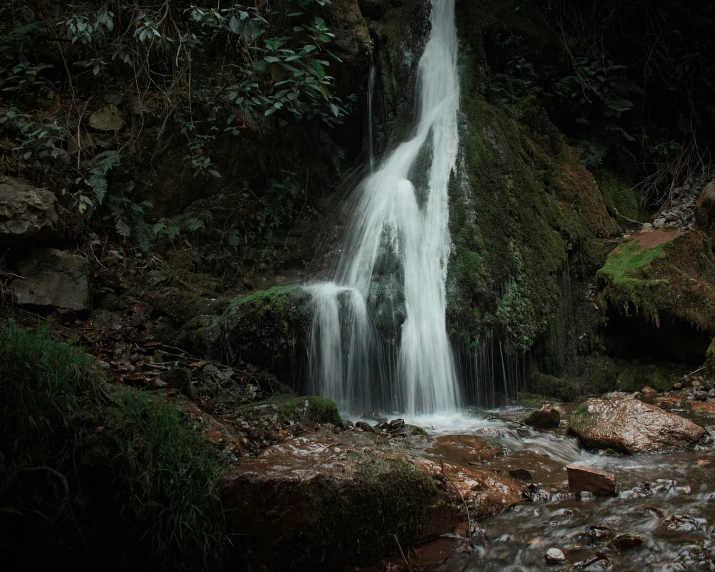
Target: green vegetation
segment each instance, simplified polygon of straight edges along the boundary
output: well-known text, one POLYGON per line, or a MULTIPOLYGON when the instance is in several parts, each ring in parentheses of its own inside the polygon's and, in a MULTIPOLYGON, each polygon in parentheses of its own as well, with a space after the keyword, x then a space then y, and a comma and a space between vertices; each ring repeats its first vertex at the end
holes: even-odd
POLYGON ((208 443, 183 420, 178 408, 162 399, 131 390, 120 391, 104 383, 91 357, 73 346, 54 340, 45 328, 25 333, 12 323, 7 334, 0 339, 0 402, 3 406, 0 439, 0 506, 25 514, 33 513, 40 502, 46 512, 52 505, 50 493, 29 498, 23 492, 22 479, 39 470, 60 477, 65 488, 64 498, 34 533, 38 550, 43 550, 43 542, 57 542, 69 552, 82 550, 81 545, 73 546, 68 530, 80 525, 86 535, 100 534, 98 542, 104 543, 105 530, 95 531, 89 523, 98 516, 90 513, 94 510, 108 516, 117 510, 116 520, 108 525, 128 540, 133 548, 125 552, 123 546, 108 544, 106 557, 128 558, 127 565, 135 558, 144 565, 149 560, 155 568, 176 570, 203 567, 219 560, 227 541, 216 481, 223 467, 208 443), (102 482, 83 482, 83 469, 97 462, 108 468, 109 474, 102 482), (76 504, 84 487, 88 490, 100 490, 100 506, 95 506, 88 491, 83 504, 76 504))
POLYGON ((0 451, 11 453, 5 458, 19 467, 26 465, 34 456, 43 451, 52 451, 52 444, 77 438, 77 426, 83 409, 100 398, 101 376, 91 357, 74 347, 55 341, 44 328, 32 333, 26 333, 11 323, 7 334, 0 339, 0 451))
POLYGON ((671 390, 674 384, 682 380, 685 375, 689 373, 690 368, 681 364, 662 362, 653 364, 639 363, 623 360, 617 360, 618 374, 618 380, 616 388, 619 391, 631 392, 640 391, 647 386, 651 387, 659 392, 671 390))
POLYGON ((0 109, 0 133, 9 144, 2 147, 6 174, 22 175, 36 185, 60 188, 63 205, 69 212, 130 245, 146 251, 189 238, 201 252, 200 262, 215 272, 234 272, 245 264, 271 265, 276 257, 275 235, 314 215, 323 180, 339 176, 344 152, 333 139, 332 130, 349 116, 354 98, 346 89, 340 89, 331 69, 343 64, 328 23, 339 21, 343 8, 325 0, 283 0, 279 3, 230 1, 211 8, 184 0, 160 6, 146 1, 129 3, 118 0, 58 4, 50 16, 41 5, 12 0, 0 7, 0 79, 4 99, 0 109), (215 221, 211 209, 181 210, 196 198, 231 193, 232 213, 215 221), (224 178, 241 180, 228 190, 224 178))
POLYGON ((129 392, 115 396, 109 418, 117 453, 112 461, 117 474, 115 481, 119 498, 125 499, 122 513, 134 542, 146 544, 154 562, 161 567, 171 569, 188 569, 203 568, 220 560, 227 541, 221 504, 218 495, 217 479, 222 471, 221 465, 202 436, 184 422, 177 408, 169 405, 161 398, 146 395, 139 392, 129 392))

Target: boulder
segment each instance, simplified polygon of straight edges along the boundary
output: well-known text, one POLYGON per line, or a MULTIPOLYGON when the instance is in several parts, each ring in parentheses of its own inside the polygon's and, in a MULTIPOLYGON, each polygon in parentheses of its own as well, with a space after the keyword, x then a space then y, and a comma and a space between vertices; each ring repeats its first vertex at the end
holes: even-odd
POLYGON ((15 279, 11 284, 15 303, 19 305, 65 308, 76 311, 88 311, 91 307, 91 300, 89 284, 90 267, 86 259, 81 256, 54 249, 46 248, 35 250, 30 256, 19 263, 16 271, 22 278, 15 279))
POLYGON ((612 400, 590 399, 579 406, 571 416, 569 430, 576 434, 586 446, 605 449, 609 448, 622 453, 641 453, 672 450, 684 450, 692 447, 705 435, 705 429, 680 416, 668 413, 656 406, 634 399, 613 399, 612 400))
POLYGON ((592 493, 599 496, 612 496, 617 495, 617 480, 616 475, 608 472, 593 468, 579 465, 570 465, 566 467, 567 471, 569 488, 572 492, 578 493, 585 491, 592 493))
POLYGON ((471 520, 503 511, 522 499, 522 487, 510 479, 445 458, 438 458, 409 447, 410 436, 400 440, 387 449, 375 448, 374 438, 362 432, 347 431, 338 433, 314 433, 310 438, 300 437, 271 446, 259 457, 243 459, 240 465, 222 478, 222 494, 229 530, 249 546, 257 562, 269 569, 328 570, 342 569, 342 564, 359 562, 395 549, 395 535, 404 547, 451 531, 459 524, 468 520, 467 505, 471 520))
POLYGON ((109 132, 116 132, 121 130, 124 126, 124 120, 119 109, 115 105, 111 104, 91 114, 88 120, 88 123, 91 128, 98 131, 109 132))
POLYGON ((715 222, 715 180, 706 185, 696 203, 696 220, 699 226, 706 231, 711 230, 713 225, 715 222))
POLYGON ((35 240, 51 237, 57 233, 59 220, 56 208, 57 199, 52 192, 36 188, 24 182, 12 178, 0 177, 0 245, 12 245, 24 242, 30 239, 35 240))
POLYGON ((542 409, 531 412, 524 420, 525 424, 538 429, 549 429, 558 427, 560 422, 560 412, 555 408, 546 404, 542 409))

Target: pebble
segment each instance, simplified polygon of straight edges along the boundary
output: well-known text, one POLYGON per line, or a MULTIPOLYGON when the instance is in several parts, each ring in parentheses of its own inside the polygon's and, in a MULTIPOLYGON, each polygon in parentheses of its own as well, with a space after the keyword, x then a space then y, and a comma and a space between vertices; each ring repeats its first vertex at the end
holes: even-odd
POLYGON ((566 561, 566 558, 564 554, 560 549, 556 548, 550 548, 545 554, 545 559, 547 563, 561 563, 566 561))

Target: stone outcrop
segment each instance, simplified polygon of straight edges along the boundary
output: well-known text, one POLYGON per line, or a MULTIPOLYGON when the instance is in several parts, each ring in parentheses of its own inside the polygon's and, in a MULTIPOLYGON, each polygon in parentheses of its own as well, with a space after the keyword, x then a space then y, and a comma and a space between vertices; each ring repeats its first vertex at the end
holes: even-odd
POLYGON ((569 488, 572 492, 578 493, 586 491, 598 496, 611 496, 617 494, 617 478, 614 474, 601 470, 579 465, 570 465, 566 467, 567 471, 569 488))
POLYGON ((609 449, 624 453, 646 453, 650 452, 688 449, 695 445, 705 434, 705 429, 680 416, 668 413, 658 407, 631 398, 606 401, 599 399, 589 399, 578 407, 571 416, 569 428, 589 447, 609 449))
POLYGON ((64 308, 76 311, 88 311, 91 307, 91 301, 89 283, 90 264, 83 257, 66 252, 48 248, 36 249, 29 257, 18 264, 17 272, 21 277, 12 282, 13 297, 16 304, 23 305, 64 308))
POLYGON ((57 199, 52 192, 36 188, 24 182, 12 178, 0 177, 0 245, 13 245, 23 243, 31 239, 37 240, 55 235, 58 229, 59 220, 56 208, 57 199))
POLYGON ((375 434, 347 431, 339 434, 320 433, 310 439, 298 438, 270 447, 259 457, 246 459, 235 469, 224 477, 222 498, 227 512, 229 528, 250 545, 258 561, 265 565, 281 563, 281 567, 291 569, 332 570, 342 562, 356 562, 395 548, 395 536, 405 545, 453 531, 457 524, 468 521, 466 506, 472 520, 489 514, 501 512, 522 498, 522 487, 512 480, 449 458, 440 459, 409 446, 410 440, 419 440, 425 437, 406 437, 386 448, 375 447, 375 434))

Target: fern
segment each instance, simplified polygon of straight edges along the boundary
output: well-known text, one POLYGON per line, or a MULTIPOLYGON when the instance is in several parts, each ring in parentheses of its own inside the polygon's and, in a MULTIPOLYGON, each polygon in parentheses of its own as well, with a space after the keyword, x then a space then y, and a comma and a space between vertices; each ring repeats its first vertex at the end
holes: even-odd
POLYGON ((93 160, 93 166, 90 170, 89 178, 85 179, 85 183, 91 188, 96 200, 98 204, 102 204, 106 195, 108 187, 107 175, 112 169, 120 164, 121 160, 121 148, 117 150, 111 150, 103 152, 95 156, 93 160))

